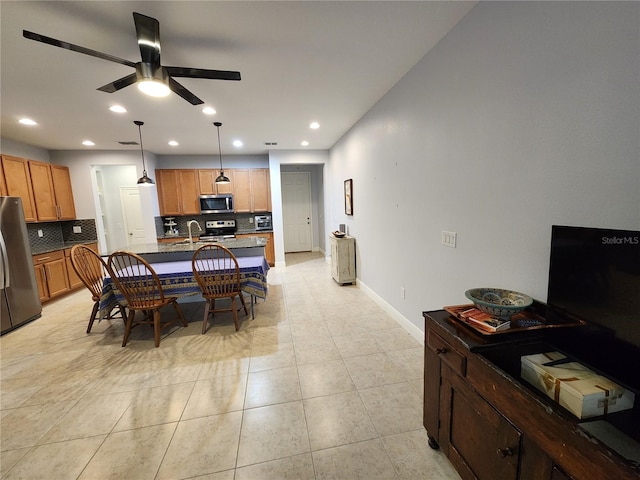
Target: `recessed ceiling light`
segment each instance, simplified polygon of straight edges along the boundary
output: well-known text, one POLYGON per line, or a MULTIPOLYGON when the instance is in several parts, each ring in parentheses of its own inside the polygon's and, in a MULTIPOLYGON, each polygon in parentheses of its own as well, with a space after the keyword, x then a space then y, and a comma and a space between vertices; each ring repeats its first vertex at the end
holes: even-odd
POLYGON ((171 146, 175 146, 174 147, 179 145, 179 143, 177 141, 173 140, 172 140, 167 143, 171 146))
POLYGON ((243 142, 239 140, 234 140, 233 143, 234 146, 238 148, 243 146, 243 142))
POLYGON ((125 108, 119 105, 114 105, 110 107, 109 106, 109 110, 116 113, 126 113, 127 111, 125 108))
POLYGON ((37 122, 29 118, 23 118, 19 120, 19 124, 20 123, 24 125, 33 126, 37 125, 37 122))
POLYGON ((301 142, 301 145, 304 146, 308 146, 309 144, 309 142, 305 140, 301 142))
POLYGON ((95 143, 93 141, 89 140, 86 140, 82 141, 82 144, 86 146, 95 146, 95 143))
POLYGON ((314 121, 314 122, 311 123, 310 126, 311 129, 318 129, 320 127, 319 123, 314 121))
POLYGON ((205 106, 202 110, 203 113, 208 115, 212 115, 216 114, 216 110, 212 107, 208 106, 206 108, 205 106))

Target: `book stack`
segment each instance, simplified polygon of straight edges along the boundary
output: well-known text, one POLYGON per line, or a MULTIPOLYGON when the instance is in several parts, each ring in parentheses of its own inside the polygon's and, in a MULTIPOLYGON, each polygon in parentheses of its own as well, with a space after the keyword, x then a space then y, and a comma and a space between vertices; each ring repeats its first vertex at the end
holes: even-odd
POLYGON ((489 332, 495 332, 508 329, 512 326, 510 320, 505 320, 496 318, 476 308, 469 308, 471 309, 464 310, 458 313, 459 318, 466 323, 481 330, 489 332))

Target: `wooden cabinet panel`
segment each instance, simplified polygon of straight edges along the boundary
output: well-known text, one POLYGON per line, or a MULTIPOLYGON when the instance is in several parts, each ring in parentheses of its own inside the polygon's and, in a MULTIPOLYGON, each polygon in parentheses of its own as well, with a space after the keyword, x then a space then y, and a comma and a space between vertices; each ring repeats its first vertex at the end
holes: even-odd
POLYGON ((198 174, 196 170, 182 169, 160 169, 156 171, 156 177, 160 212, 162 216, 173 215, 181 215, 200 214, 198 174))
POLYGON ((251 169, 250 172, 252 212, 264 212, 271 211, 270 180, 269 169, 251 169))
POLYGON ((236 235, 237 238, 256 237, 267 238, 267 243, 264 252, 267 263, 271 266, 275 266, 275 255, 274 240, 274 236, 272 232, 267 232, 261 233, 255 232, 257 233, 245 234, 240 234, 236 235))
POLYGON ((25 220, 29 222, 37 221, 37 216, 28 161, 28 160, 16 157, 6 155, 2 155, 2 167, 4 174, 6 194, 10 196, 17 196, 22 198, 25 220))
POLYGON ((234 206, 236 213, 248 213, 252 212, 251 190, 250 175, 250 169, 234 169, 234 206))
POLYGON ((2 162, 0 162, 0 196, 7 196, 6 183, 5 184, 4 171, 2 166, 2 162))
POLYGON ((234 186, 233 169, 224 170, 226 176, 230 179, 231 183, 227 184, 216 184, 215 180, 219 174, 220 170, 212 169, 198 169, 198 181, 200 194, 204 195, 217 194, 234 194, 233 184, 234 186))
POLYGON ((55 199, 58 211, 58 220, 71 220, 76 218, 76 214, 70 176, 69 167, 58 165, 50 165, 53 184, 55 199))
POLYGON ((46 281, 46 277, 45 270, 43 265, 36 265, 34 266, 36 282, 39 294, 40 300, 42 303, 49 299, 49 296, 46 281))
POLYGON ((31 160, 29 160, 29 167, 35 202, 38 221, 56 221, 58 218, 52 177, 51 175, 50 164, 31 160))

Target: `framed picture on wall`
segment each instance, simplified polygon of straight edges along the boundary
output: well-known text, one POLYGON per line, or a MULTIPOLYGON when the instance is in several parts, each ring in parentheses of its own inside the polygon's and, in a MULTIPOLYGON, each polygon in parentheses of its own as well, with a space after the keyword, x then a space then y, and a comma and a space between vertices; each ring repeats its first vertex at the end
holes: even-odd
POLYGON ((344 180, 344 185, 345 207, 345 215, 353 215, 353 204, 352 191, 353 193, 352 179, 344 180))

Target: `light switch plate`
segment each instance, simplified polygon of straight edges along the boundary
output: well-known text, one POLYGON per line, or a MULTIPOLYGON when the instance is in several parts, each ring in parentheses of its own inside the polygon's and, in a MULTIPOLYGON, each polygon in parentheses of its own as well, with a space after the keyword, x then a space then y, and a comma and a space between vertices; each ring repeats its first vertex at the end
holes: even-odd
POLYGON ((441 240, 442 245, 447 246, 452 248, 456 248, 457 233, 455 232, 446 231, 442 231, 442 235, 441 240))

